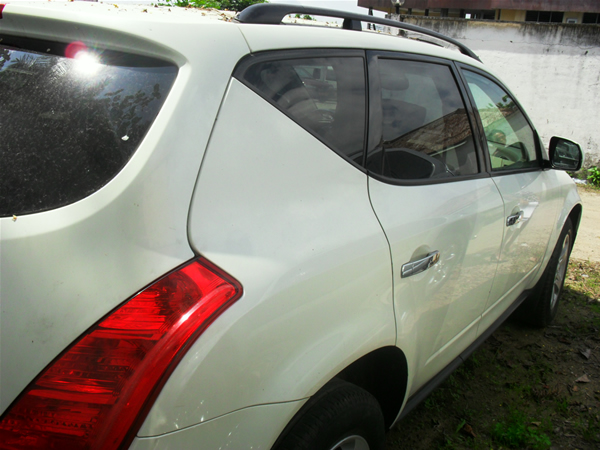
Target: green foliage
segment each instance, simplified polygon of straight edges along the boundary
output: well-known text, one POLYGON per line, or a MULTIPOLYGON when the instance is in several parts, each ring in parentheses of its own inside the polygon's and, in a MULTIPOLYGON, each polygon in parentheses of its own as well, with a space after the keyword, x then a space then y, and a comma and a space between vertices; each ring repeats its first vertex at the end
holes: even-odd
POLYGON ((309 15, 303 15, 296 13, 298 14, 295 14, 294 18, 298 19, 311 20, 317 20, 309 15))
POLYGON ((239 12, 251 5, 259 3, 267 3, 267 0, 172 0, 165 3, 158 3, 158 5, 185 7, 210 8, 233 11, 239 12))
POLYGON ((506 421, 498 422, 492 431, 492 436, 500 444, 505 445, 511 448, 530 448, 536 450, 544 450, 549 448, 551 444, 549 437, 534 426, 529 426, 530 422, 524 414, 516 410, 512 410, 506 421))
POLYGON ((588 174, 587 179, 589 183, 597 187, 600 187, 600 169, 597 168, 599 167, 593 167, 588 170, 588 174))
POLYGON ((251 5, 259 3, 266 3, 266 0, 191 0, 190 4, 194 6, 200 7, 204 6, 205 7, 239 12, 251 5))

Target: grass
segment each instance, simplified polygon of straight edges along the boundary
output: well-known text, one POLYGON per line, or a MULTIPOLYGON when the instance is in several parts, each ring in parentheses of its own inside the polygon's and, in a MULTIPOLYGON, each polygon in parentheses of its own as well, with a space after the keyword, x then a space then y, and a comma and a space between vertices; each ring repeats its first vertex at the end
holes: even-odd
POLYGON ((539 428, 541 424, 527 417, 519 409, 511 409, 506 419, 496 424, 492 431, 492 438, 501 445, 505 445, 511 448, 530 448, 536 450, 544 450, 549 448, 551 444, 550 438, 543 432, 539 428))
POLYGON ((600 190, 600 185, 594 183, 598 178, 598 167, 590 167, 589 169, 583 168, 576 172, 567 172, 573 178, 581 180, 586 180, 588 184, 584 185, 578 185, 578 187, 582 187, 591 188, 591 190, 600 190))
POLYGON ((600 192, 600 187, 596 186, 593 185, 588 183, 589 184, 578 184, 577 187, 578 190, 586 192, 593 192, 595 193, 600 192))
MULTIPOLYGON (((574 261, 570 264, 572 269, 569 273, 567 286, 573 290, 587 297, 591 297, 597 299, 600 294, 600 273, 599 273, 596 265, 586 261, 574 261)), ((600 303, 591 306, 599 312, 600 312, 600 303)))

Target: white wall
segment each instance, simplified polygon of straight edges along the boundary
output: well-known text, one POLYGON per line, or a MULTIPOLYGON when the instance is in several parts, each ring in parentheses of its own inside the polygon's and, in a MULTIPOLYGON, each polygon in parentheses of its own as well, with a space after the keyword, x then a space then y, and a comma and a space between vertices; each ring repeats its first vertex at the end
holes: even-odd
POLYGON ((512 91, 526 110, 547 146, 551 136, 556 135, 571 139, 579 143, 586 153, 586 167, 600 164, 600 25, 544 24, 508 22, 472 21, 461 19, 431 19, 405 18, 405 22, 429 28, 461 41, 471 48, 499 77, 512 91))

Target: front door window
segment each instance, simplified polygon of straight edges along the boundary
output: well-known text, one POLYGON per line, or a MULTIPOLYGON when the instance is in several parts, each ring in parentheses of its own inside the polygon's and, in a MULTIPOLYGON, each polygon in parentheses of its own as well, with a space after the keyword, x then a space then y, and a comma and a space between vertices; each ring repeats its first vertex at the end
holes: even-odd
POLYGON ((505 90, 489 79, 473 72, 463 71, 483 126, 491 163, 492 171, 539 167, 536 153, 535 136, 533 131, 524 115, 511 97, 505 90))

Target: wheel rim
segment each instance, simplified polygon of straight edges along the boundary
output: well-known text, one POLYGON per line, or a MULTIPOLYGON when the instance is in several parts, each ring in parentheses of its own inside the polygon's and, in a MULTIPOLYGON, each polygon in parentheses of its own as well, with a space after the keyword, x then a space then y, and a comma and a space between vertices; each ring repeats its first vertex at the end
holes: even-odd
POLYGON ((333 446, 330 450, 368 450, 370 449, 369 445, 366 440, 362 437, 357 435, 353 435, 345 438, 341 441, 333 446))
POLYGON ((551 302, 551 311, 555 308, 563 285, 566 273, 567 268, 570 245, 570 235, 571 234, 567 233, 564 239, 558 261, 555 274, 552 293, 551 302))

